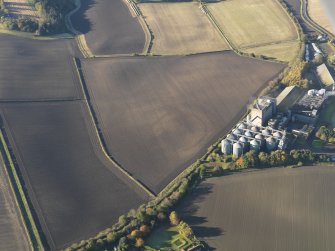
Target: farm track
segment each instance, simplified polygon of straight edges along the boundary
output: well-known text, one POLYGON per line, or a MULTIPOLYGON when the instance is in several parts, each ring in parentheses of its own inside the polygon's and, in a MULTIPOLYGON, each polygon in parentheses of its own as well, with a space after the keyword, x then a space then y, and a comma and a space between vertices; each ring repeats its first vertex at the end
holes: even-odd
POLYGON ((335 167, 326 167, 316 166, 314 167, 305 167, 294 169, 273 169, 235 174, 219 178, 210 178, 202 184, 185 200, 181 204, 178 211, 186 222, 190 223, 196 235, 206 242, 213 250, 228 251, 266 251, 270 250, 277 251, 287 250, 304 251, 333 251, 335 246, 335 241, 331 233, 335 232, 335 200, 333 194, 335 187, 335 167))

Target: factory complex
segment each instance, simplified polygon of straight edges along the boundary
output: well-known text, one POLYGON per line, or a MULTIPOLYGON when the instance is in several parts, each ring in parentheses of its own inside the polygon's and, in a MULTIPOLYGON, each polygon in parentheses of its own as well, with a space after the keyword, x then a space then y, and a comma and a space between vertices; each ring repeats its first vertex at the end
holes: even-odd
POLYGON ((317 120, 324 104, 327 99, 335 94, 333 85, 331 90, 322 89, 318 90, 312 89, 307 91, 297 86, 291 86, 287 87, 275 98, 263 96, 258 98, 252 106, 246 117, 241 120, 221 142, 221 150, 224 155, 232 155, 238 158, 245 153, 252 150, 258 152, 262 151, 269 152, 276 150, 286 150, 293 141, 299 137, 307 139, 314 130, 317 120))

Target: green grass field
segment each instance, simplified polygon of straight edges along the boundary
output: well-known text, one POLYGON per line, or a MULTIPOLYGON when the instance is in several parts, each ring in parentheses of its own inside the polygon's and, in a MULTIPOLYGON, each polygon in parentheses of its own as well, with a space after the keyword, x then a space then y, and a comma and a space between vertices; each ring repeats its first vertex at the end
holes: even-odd
POLYGON ((161 227, 153 232, 150 236, 146 241, 145 251, 146 250, 151 251, 162 250, 160 251, 170 250, 171 248, 176 251, 178 251, 191 245, 191 241, 180 236, 178 232, 177 227, 161 227))
POLYGON ((294 23, 277 0, 233 0, 216 3, 208 4, 208 8, 224 32, 239 49, 243 51, 260 55, 276 58, 283 61, 288 61, 292 60, 298 51, 299 46, 298 33, 294 23))

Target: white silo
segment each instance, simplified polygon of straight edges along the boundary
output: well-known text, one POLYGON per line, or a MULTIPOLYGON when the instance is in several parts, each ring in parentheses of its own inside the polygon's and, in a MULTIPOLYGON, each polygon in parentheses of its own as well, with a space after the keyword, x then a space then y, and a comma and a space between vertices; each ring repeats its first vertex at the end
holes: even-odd
POLYGON ((263 129, 262 132, 263 135, 266 136, 270 136, 271 133, 269 129, 263 129))
POLYGON ((260 144, 261 149, 265 144, 265 139, 263 135, 261 134, 257 134, 255 137, 255 138, 260 144))
POLYGON ((235 129, 233 132, 234 135, 239 135, 237 136, 242 135, 243 135, 243 131, 239 129, 235 129))
POLYGON ((244 137, 243 136, 239 138, 239 141, 243 147, 244 152, 248 151, 249 145, 249 144, 248 140, 244 137))
POLYGON ((239 158, 243 153, 243 146, 239 143, 237 142, 233 144, 233 155, 237 158, 239 158))
POLYGON ((246 137, 252 138, 253 136, 252 132, 248 130, 246 130, 244 134, 246 137))
POLYGON ((251 129, 251 131, 256 133, 260 131, 259 130, 256 126, 252 126, 251 129))
POLYGON ((255 139, 251 141, 250 144, 250 150, 253 150, 257 152, 260 152, 260 143, 256 140, 255 139))
POLYGON ((266 147, 268 151, 272 151, 276 149, 277 145, 277 141, 272 137, 270 137, 266 139, 266 147))
POLYGON ((221 141, 221 150, 223 154, 227 155, 231 155, 232 153, 232 144, 229 140, 225 139, 221 141))
POLYGON ((242 122, 238 125, 238 129, 243 129, 241 130, 246 129, 247 129, 247 125, 243 122, 242 122))
POLYGON ((229 134, 226 138, 230 140, 234 140, 233 141, 237 140, 237 137, 233 134, 229 134))

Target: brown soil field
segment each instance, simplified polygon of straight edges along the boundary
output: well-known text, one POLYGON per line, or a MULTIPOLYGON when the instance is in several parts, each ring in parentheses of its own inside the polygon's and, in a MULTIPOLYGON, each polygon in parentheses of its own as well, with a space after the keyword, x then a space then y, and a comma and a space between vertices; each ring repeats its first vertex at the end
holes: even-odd
POLYGON ((98 55, 123 54, 136 53, 140 53, 143 51, 145 44, 145 34, 139 22, 136 17, 132 17, 130 11, 126 5, 122 0, 81 0, 81 8, 72 16, 71 20, 75 29, 85 34, 86 41, 93 54, 98 55))
POLYGON ((208 18, 199 8, 199 3, 191 2, 186 3, 148 3, 140 4, 139 6, 154 36, 152 53, 157 54, 172 54, 176 55, 181 54, 187 54, 212 51, 220 51, 229 49, 229 47, 225 41, 220 35, 208 18))
POLYGON ((73 47, 73 41, 69 40, 62 40, 42 41, 16 37, 10 35, 0 34, 0 101, 38 100, 73 99, 81 98, 80 87, 73 63, 72 56, 75 53, 73 47))
POLYGON ((5 128, 7 133, 31 200, 47 240, 52 250, 58 250, 70 244, 92 236, 115 223, 120 215, 144 202, 147 198, 134 188, 125 177, 121 175, 102 153, 93 129, 93 125, 88 117, 86 107, 81 101, 72 101, 70 102, 55 102, 8 104, 2 104, 1 111, 5 124, 5 128))
POLYGON ((121 165, 155 192, 159 192, 163 188, 184 169, 205 153, 207 148, 226 132, 244 113, 249 99, 256 94, 265 83, 279 73, 284 65, 241 57, 231 52, 214 53, 181 57, 121 58, 82 60, 84 73, 93 106, 99 121, 99 126, 102 130, 109 152, 121 165))
POLYGON ((30 250, 30 246, 28 240, 28 238, 25 232, 21 218, 19 214, 19 210, 15 203, 15 198, 13 193, 10 187, 4 168, 4 164, 1 158, 0 163, 0 225, 0 250, 9 251, 25 251, 30 250))
POLYGON ((205 240, 213 250, 228 251, 277 251, 286 251, 290 250, 299 251, 331 251, 335 249, 335 240, 333 236, 335 229, 335 200, 333 194, 335 187, 335 167, 304 167, 295 169, 275 169, 238 174, 217 178, 209 179, 200 185, 189 198, 183 201, 179 211, 182 219, 191 224, 195 234, 205 240))

